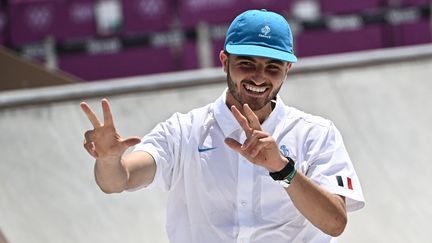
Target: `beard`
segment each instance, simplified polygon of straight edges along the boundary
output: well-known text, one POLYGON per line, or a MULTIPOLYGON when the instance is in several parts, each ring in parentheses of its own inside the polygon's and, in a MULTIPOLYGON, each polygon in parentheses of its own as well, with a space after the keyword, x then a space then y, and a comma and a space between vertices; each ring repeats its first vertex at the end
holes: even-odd
MULTIPOLYGON (((247 103, 249 106, 253 111, 257 111, 263 108, 271 102, 271 101, 276 99, 276 96, 280 90, 283 82, 266 97, 264 99, 262 98, 246 97, 242 97, 240 93, 240 88, 232 79, 230 73, 229 67, 228 66, 227 75, 227 81, 228 91, 235 100, 242 106, 247 103)), ((253 84, 255 83, 251 80, 243 80, 238 84, 241 85, 244 83, 249 83, 253 84)), ((271 89, 274 87, 272 86, 269 88, 271 89)))

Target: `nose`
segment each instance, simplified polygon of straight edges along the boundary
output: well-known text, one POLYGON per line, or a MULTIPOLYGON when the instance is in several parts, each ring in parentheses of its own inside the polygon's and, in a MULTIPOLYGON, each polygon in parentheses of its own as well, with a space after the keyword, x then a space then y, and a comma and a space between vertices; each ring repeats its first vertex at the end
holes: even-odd
POLYGON ((256 68, 254 75, 253 74, 252 79, 256 85, 260 85, 266 82, 265 72, 264 71, 264 67, 260 65, 259 64, 256 68))

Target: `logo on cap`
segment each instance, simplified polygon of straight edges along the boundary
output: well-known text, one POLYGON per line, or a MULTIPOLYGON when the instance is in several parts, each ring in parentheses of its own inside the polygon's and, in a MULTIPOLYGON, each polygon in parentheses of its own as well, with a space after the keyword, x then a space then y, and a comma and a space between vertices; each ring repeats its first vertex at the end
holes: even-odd
POLYGON ((269 26, 267 25, 265 25, 265 26, 261 28, 261 34, 259 34, 259 37, 267 38, 269 39, 272 37, 267 34, 269 34, 271 30, 269 26))

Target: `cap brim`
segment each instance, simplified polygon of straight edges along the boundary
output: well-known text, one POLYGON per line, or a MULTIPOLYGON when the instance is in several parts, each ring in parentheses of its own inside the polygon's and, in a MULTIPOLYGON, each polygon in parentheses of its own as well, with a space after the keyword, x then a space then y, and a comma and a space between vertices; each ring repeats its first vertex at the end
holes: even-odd
POLYGON ((233 45, 227 44, 225 48, 228 53, 236 55, 247 56, 251 56, 262 57, 266 58, 275 59, 292 63, 296 63, 297 59, 295 55, 287 52, 276 50, 268 47, 253 45, 233 45))

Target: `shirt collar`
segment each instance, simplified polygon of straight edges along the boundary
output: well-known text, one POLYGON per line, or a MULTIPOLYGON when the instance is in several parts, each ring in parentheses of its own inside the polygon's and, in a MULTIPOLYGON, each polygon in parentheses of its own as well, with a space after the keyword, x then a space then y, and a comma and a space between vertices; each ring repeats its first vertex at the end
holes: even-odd
MULTIPOLYGON (((226 92, 228 92, 228 89, 226 89, 222 94, 215 102, 214 108, 214 112, 215 118, 223 132, 225 137, 229 137, 233 132, 241 128, 237 121, 226 104, 226 92)), ((276 98, 276 103, 275 107, 268 118, 264 122, 262 125, 263 129, 270 134, 274 132, 275 124, 281 121, 284 115, 285 111, 285 105, 278 94, 276 98)))

